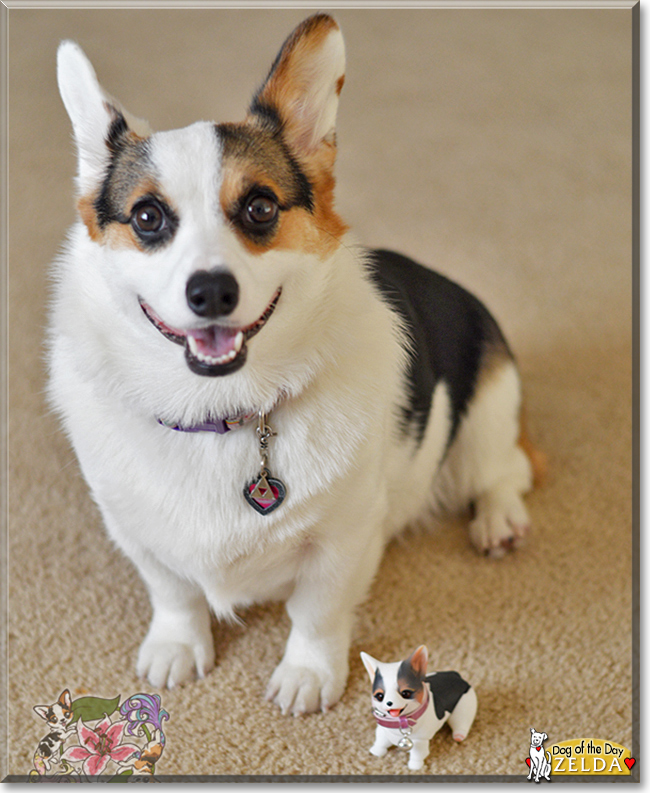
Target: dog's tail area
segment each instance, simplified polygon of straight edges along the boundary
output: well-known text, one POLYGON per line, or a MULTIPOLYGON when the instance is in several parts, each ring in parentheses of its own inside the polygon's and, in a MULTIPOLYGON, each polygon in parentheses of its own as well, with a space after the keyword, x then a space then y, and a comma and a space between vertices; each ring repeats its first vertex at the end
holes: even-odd
POLYGON ((525 409, 522 405, 520 417, 520 433, 518 441, 518 445, 524 452, 530 461, 533 475, 533 483, 534 487, 540 487, 546 479, 548 472, 548 463, 547 456, 537 448, 531 440, 528 433, 525 409))

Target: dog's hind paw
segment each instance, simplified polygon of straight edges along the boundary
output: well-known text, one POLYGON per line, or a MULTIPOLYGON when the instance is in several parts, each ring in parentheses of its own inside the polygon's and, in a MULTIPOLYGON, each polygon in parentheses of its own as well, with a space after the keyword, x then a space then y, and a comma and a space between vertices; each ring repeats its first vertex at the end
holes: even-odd
POLYGON ((345 687, 345 677, 340 681, 334 680, 332 675, 301 666, 293 665, 283 661, 278 666, 273 673, 266 692, 266 699, 277 705, 285 716, 290 713, 296 716, 321 710, 326 711, 335 705, 342 695, 345 687))
POLYGON ((190 643, 157 640, 153 638, 147 637, 141 646, 138 657, 137 666, 137 673, 139 677, 146 678, 154 687, 161 688, 166 687, 170 689, 191 681, 197 676, 202 679, 214 668, 214 650, 211 636, 209 642, 201 641, 190 643))
POLYGON ((476 518, 470 523, 469 530, 471 542, 479 553, 494 558, 500 558, 508 551, 520 546, 529 530, 529 519, 527 511, 522 499, 517 493, 506 494, 496 493, 487 495, 477 500, 476 507, 476 518))

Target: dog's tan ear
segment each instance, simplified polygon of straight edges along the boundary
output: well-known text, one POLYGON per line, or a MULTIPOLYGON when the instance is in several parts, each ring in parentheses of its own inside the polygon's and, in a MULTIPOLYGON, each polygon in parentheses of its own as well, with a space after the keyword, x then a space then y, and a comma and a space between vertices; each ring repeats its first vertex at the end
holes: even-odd
POLYGON ((111 146, 115 145, 117 137, 128 133, 145 138, 151 131, 147 123, 131 115, 100 86, 93 67, 80 47, 74 41, 66 40, 60 44, 57 55, 57 76, 60 94, 71 121, 78 153, 78 169, 77 184, 80 194, 88 193, 99 184, 104 176, 111 152, 111 146))
POLYGON ((342 35, 336 21, 328 14, 320 13, 310 17, 297 27, 285 42, 272 67, 266 80, 255 96, 250 108, 250 113, 264 120, 279 123, 288 143, 298 154, 307 155, 314 153, 324 142, 333 144, 335 139, 335 126, 339 95, 343 85, 345 73, 345 49, 342 35))
POLYGON ((69 710, 71 709, 71 696, 69 690, 65 689, 61 694, 58 700, 59 705, 69 710))
POLYGON ((416 674, 423 678, 426 675, 428 659, 428 651, 426 645, 421 645, 412 654, 409 659, 411 665, 416 674))

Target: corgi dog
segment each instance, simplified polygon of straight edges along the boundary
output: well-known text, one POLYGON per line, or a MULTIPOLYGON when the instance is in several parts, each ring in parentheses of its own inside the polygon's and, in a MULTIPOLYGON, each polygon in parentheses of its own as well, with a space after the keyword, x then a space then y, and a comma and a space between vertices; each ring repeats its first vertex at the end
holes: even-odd
POLYGON ((75 732, 75 728, 70 726, 73 716, 70 692, 66 689, 61 694, 57 701, 51 705, 40 705, 34 707, 34 711, 47 722, 50 732, 39 742, 33 758, 34 767, 40 776, 51 772, 51 763, 59 764, 59 758, 60 750, 64 742, 75 732))
POLYGON ((356 243, 334 208, 335 120, 345 73, 344 43, 338 24, 321 12, 307 19, 287 38, 242 123, 199 122, 171 131, 154 132, 104 91, 79 45, 65 40, 58 50, 58 83, 79 153, 76 181, 78 218, 57 261, 49 341, 49 396, 62 421, 111 538, 135 564, 149 592, 153 616, 137 658, 137 672, 155 686, 174 686, 207 674, 216 660, 210 618, 234 618, 236 609, 271 598, 285 599, 292 625, 283 657, 272 675, 266 694, 284 712, 298 714, 332 707, 345 687, 354 608, 364 599, 388 540, 407 524, 433 508, 475 507, 469 535, 480 552, 499 555, 522 539, 530 522, 521 496, 531 487, 532 467, 521 423, 521 387, 514 359, 495 321, 479 301, 454 283, 397 253, 369 250, 356 243))
POLYGON ((428 650, 424 644, 415 650, 408 659, 394 663, 382 663, 362 651, 361 657, 372 684, 372 708, 377 723, 375 741, 369 752, 378 757, 383 757, 392 745, 409 752, 408 769, 420 770, 429 752, 429 741, 447 721, 452 729, 454 741, 461 742, 466 738, 475 718, 477 707, 476 691, 456 672, 450 671, 427 674, 428 650))

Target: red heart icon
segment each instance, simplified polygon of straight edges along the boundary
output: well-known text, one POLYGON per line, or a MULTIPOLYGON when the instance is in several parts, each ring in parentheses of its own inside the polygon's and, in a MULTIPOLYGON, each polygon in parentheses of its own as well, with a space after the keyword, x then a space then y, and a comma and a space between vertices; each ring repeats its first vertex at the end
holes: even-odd
POLYGON ((631 758, 625 758, 624 761, 629 770, 634 766, 636 761, 635 758, 629 757, 631 758))
POLYGON ((528 756, 525 760, 525 761, 529 768, 531 764, 531 761, 529 757, 528 756))

